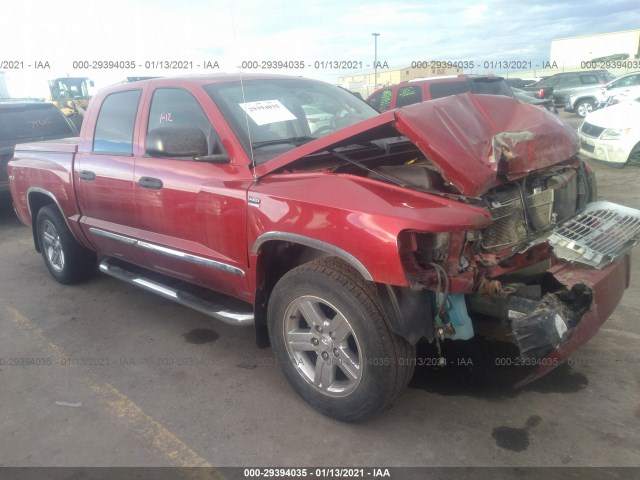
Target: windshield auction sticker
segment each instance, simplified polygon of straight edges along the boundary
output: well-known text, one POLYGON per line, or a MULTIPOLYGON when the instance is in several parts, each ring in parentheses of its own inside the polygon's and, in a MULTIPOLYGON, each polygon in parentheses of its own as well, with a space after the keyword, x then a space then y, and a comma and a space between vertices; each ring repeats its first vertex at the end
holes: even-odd
POLYGON ((258 126, 289 120, 295 120, 296 118, 279 100, 265 100, 263 101, 259 101, 243 103, 239 104, 258 126))

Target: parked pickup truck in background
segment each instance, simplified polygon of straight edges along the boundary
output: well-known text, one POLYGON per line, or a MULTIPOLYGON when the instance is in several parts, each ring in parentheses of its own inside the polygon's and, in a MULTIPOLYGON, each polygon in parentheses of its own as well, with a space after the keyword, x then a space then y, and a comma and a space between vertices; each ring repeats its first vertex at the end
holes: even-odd
POLYGON ((102 90, 90 103, 79 139, 18 145, 9 169, 11 192, 19 218, 33 229, 34 242, 52 276, 64 284, 80 281, 94 272, 98 257, 100 271, 234 325, 253 325, 259 346, 270 345, 290 384, 311 405, 325 414, 344 421, 364 420, 379 411, 405 388, 413 374, 417 341, 429 341, 445 349, 450 341, 472 339, 479 325, 516 343, 522 358, 537 367, 527 382, 549 371, 592 336, 615 309, 629 283, 630 253, 640 230, 640 212, 610 203, 596 201, 595 175, 577 155, 578 137, 571 127, 548 112, 504 96, 461 94, 382 113, 340 88, 312 80, 266 75, 224 75, 147 80, 102 90), (313 130, 304 110, 329 113, 326 124, 313 130))
POLYGON ((7 163, 13 156, 15 144, 21 143, 52 139, 57 139, 77 136, 78 132, 54 104, 44 102, 23 100, 19 101, 11 100, 0 100, 0 192, 8 192, 7 163))

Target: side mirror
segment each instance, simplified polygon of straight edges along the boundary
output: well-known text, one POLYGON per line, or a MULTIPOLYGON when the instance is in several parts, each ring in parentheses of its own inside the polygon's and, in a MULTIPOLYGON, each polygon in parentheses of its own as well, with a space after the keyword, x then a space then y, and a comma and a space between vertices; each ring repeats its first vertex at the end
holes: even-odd
POLYGON ((90 80, 89 83, 90 87, 94 87, 95 85, 93 80, 90 80))
POLYGON ((150 131, 147 135, 146 142, 146 153, 155 157, 202 157, 207 155, 208 151, 208 145, 207 140, 202 130, 196 127, 184 127, 173 126, 169 127, 159 127, 150 131))

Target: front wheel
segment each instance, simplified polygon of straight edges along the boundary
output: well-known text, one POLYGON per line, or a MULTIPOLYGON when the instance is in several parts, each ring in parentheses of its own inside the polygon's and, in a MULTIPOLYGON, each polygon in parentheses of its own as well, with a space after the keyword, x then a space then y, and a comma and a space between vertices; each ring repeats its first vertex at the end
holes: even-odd
POLYGON ((380 309, 375 290, 353 269, 337 259, 327 258, 307 263, 287 273, 276 285, 269 302, 268 313, 269 334, 275 355, 291 385, 309 404, 324 414, 342 421, 362 421, 377 413, 405 388, 411 377, 415 364, 415 347, 391 331, 380 309))
POLYGON ((76 283, 89 277, 95 271, 96 259, 96 254, 81 246, 73 236, 68 228, 60 211, 52 204, 39 209, 36 221, 36 229, 39 245, 46 267, 54 278, 59 282, 65 284, 76 283))

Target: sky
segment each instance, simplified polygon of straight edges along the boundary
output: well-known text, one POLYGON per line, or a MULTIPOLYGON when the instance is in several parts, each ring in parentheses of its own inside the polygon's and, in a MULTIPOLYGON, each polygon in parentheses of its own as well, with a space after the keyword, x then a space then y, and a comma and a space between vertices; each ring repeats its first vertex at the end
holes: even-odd
POLYGON ((393 67, 424 60, 478 61, 493 60, 548 61, 551 39, 640 28, 640 7, 637 0, 569 1, 446 0, 426 1, 403 0, 365 1, 313 0, 268 2, 253 0, 112 0, 108 2, 60 0, 53 2, 41 0, 3 0, 1 8, 3 23, 0 33, 0 70, 4 70, 11 96, 46 96, 46 80, 60 76, 86 76, 93 79, 97 88, 118 82, 128 76, 172 75, 218 72, 256 71, 299 75, 337 83, 338 77, 354 71, 333 69, 315 62, 349 61, 367 71, 374 58, 374 32, 379 34, 377 59, 393 67), (79 69, 76 62, 136 62, 136 69, 79 69), (263 61, 280 61, 305 63, 305 68, 254 70, 246 62, 257 62, 260 67, 263 61), (157 68, 151 63, 166 60, 181 61, 190 68, 181 70, 157 68), (1 63, 10 61, 22 67, 9 70, 1 63), (36 69, 35 64, 46 66, 47 61, 50 68, 36 69), (206 61, 210 65, 217 68, 205 70, 206 61))

